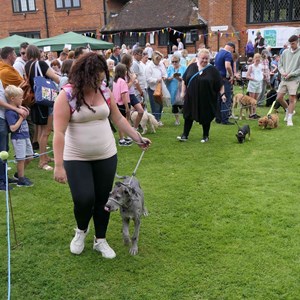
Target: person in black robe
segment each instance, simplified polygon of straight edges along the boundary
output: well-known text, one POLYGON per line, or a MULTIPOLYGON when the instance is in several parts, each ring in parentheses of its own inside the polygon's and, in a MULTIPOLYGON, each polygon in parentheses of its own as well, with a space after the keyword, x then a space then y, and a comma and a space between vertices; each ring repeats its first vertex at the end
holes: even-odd
POLYGON ((184 96, 184 106, 183 110, 184 124, 184 130, 182 135, 176 138, 180 141, 187 141, 191 129, 194 121, 195 121, 202 125, 203 135, 201 142, 204 143, 209 141, 209 132, 211 123, 214 118, 217 107, 217 100, 220 93, 222 101, 226 101, 222 79, 218 70, 209 63, 209 51, 206 49, 200 49, 197 57, 197 61, 189 66, 183 76, 182 98, 184 96))

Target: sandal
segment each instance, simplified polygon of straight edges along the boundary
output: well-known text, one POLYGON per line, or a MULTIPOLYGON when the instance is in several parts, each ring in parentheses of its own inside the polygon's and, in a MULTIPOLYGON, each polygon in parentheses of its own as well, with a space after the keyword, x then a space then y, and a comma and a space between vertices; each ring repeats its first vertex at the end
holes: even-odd
POLYGON ((48 171, 53 171, 53 167, 49 166, 47 163, 41 166, 38 166, 42 169, 48 171))

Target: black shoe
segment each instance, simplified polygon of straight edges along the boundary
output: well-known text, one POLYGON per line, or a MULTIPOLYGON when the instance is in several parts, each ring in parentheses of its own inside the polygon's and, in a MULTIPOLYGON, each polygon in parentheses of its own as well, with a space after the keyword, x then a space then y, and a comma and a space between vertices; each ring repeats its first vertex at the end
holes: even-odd
POLYGON ((249 119, 256 120, 254 119, 258 119, 261 117, 259 115, 255 114, 252 115, 251 116, 250 114, 249 119))
POLYGON ((188 139, 189 138, 183 135, 181 136, 177 136, 177 140, 182 142, 186 142, 188 139))
POLYGON ((8 183, 11 184, 17 184, 18 183, 18 179, 17 178, 16 179, 14 175, 13 178, 8 178, 8 183))
POLYGON ((228 121, 223 123, 221 124, 223 125, 234 125, 234 123, 228 121))

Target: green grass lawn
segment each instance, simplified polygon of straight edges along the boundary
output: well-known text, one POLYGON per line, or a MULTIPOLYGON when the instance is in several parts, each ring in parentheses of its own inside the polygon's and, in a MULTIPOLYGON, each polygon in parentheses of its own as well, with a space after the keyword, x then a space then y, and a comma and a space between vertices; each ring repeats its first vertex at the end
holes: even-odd
MULTIPOLYGON (((15 188, 11 193, 18 239, 21 246, 11 252, 12 299, 22 300, 49 299, 84 299, 140 300, 169 299, 174 300, 207 299, 300 299, 300 220, 299 187, 300 111, 294 117, 294 127, 286 127, 281 109, 279 129, 263 130, 252 120, 239 121, 240 125, 249 124, 251 128, 251 140, 239 145, 236 139, 237 126, 225 126, 212 123, 209 143, 201 144, 202 129, 195 123, 187 143, 180 143, 175 138, 182 133, 183 123, 177 127, 173 125, 175 120, 168 107, 163 117, 164 127, 158 129, 156 134, 147 134, 153 143, 150 150, 146 152, 137 172, 137 176, 145 193, 145 202, 150 214, 142 220, 138 256, 132 257, 122 242, 121 231, 121 221, 119 213, 112 213, 107 238, 109 243, 118 255, 114 260, 104 260, 99 253, 92 250, 93 230, 88 235, 84 252, 79 256, 70 255, 69 244, 73 236, 75 224, 70 193, 67 185, 61 185, 53 181, 51 173, 38 169, 36 160, 29 167, 26 175, 36 183, 33 188, 15 188)), ((0 299, 7 299, 7 251, 5 194, 1 192, 0 197, 0 299)), ((135 146, 119 148, 118 175, 131 175, 140 156, 140 149, 135 146)), ((265 115, 269 108, 258 108, 258 114, 265 115)), ((10 175, 15 171, 15 164, 11 164, 10 175)), ((12 246, 16 245, 11 234, 12 246)))

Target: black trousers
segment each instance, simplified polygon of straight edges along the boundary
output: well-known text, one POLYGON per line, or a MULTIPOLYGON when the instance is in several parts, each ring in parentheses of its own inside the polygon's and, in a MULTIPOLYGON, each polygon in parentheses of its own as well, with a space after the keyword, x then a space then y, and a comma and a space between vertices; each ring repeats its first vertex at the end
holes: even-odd
MULTIPOLYGON (((183 135, 187 137, 188 137, 194 121, 190 119, 186 118, 185 120, 184 118, 184 130, 183 135)), ((201 124, 200 123, 198 124, 202 125, 203 133, 203 138, 208 137, 209 137, 209 132, 211 123, 201 124)))
POLYGON ((109 194, 112 188, 117 165, 117 154, 112 157, 104 160, 88 161, 64 161, 64 165, 66 170, 68 181, 74 204, 74 213, 78 228, 81 230, 86 230, 91 218, 93 218, 96 238, 105 238, 110 215, 110 214, 103 209, 108 199, 109 194))

